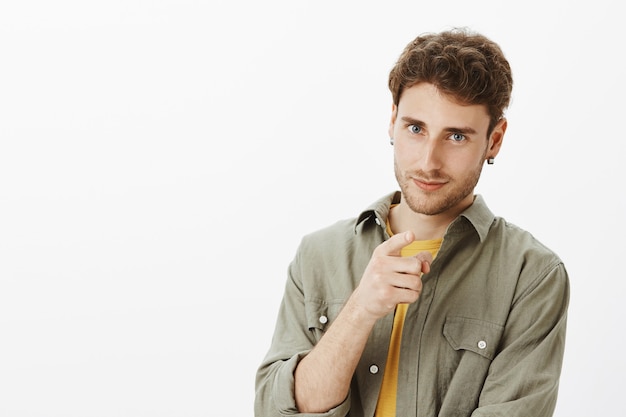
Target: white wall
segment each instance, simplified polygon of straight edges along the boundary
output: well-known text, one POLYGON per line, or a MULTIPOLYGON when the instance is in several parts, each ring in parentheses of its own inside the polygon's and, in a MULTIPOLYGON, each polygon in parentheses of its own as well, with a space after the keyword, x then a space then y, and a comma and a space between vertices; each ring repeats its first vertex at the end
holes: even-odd
POLYGON ((254 373, 268 346, 289 263, 302 234, 353 214, 394 187, 391 150, 386 131, 391 100, 385 84, 388 71, 405 44, 418 33, 468 25, 499 42, 513 65, 515 84, 505 145, 494 166, 486 168, 478 190, 496 213, 529 230, 563 257, 571 275, 572 292, 567 349, 556 416, 616 415, 622 411, 621 390, 626 364, 620 348, 624 347, 621 257, 625 227, 623 104, 622 20, 616 1, 572 2, 396 2, 252 1, 5 1, 0 2, 0 416, 252 416, 254 373))

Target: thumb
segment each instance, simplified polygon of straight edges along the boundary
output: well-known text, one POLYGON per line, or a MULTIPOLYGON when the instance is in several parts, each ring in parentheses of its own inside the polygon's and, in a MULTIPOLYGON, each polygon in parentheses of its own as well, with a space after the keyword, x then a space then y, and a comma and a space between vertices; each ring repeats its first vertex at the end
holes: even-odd
POLYGON ((430 264, 432 263, 433 259, 431 252, 427 251, 423 251, 415 255, 415 258, 419 260, 421 264, 422 273, 426 273, 430 272, 430 264))

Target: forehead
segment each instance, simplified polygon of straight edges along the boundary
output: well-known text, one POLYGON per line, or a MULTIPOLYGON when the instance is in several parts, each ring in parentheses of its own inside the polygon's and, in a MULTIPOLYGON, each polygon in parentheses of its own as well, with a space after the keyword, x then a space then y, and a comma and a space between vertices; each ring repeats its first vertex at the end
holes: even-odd
POLYGON ((428 83, 420 83, 404 90, 400 98, 398 105, 398 117, 408 117, 420 120, 429 125, 436 126, 470 126, 478 132, 487 131, 490 119, 486 105, 468 104, 461 103, 450 96, 442 93, 433 85, 428 83))

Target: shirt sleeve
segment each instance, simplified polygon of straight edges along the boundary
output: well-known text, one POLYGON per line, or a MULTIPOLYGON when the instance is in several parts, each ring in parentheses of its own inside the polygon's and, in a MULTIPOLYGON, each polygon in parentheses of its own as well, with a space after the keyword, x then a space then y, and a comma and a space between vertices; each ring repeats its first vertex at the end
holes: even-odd
POLYGON ((316 342, 315 335, 308 327, 305 306, 305 300, 299 266, 299 258, 297 254, 288 271, 288 277, 278 315, 270 348, 257 371, 255 385, 255 400, 254 407, 255 417, 297 416, 302 417, 312 416, 321 417, 344 417, 348 414, 350 406, 350 394, 341 404, 325 413, 311 414, 298 412, 295 402, 294 389, 294 372, 301 359, 312 350, 316 342))
POLYGON ((473 412, 472 417, 502 416, 511 417, 552 417, 555 408, 565 345, 567 311, 569 300, 569 279, 563 263, 559 263, 546 271, 537 279, 524 288, 512 305, 499 351, 492 363, 479 399, 478 408, 473 412))

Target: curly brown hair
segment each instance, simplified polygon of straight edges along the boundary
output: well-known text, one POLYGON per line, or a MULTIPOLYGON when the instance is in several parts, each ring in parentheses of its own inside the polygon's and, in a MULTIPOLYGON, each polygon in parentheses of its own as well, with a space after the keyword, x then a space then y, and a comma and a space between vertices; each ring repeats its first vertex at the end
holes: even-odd
POLYGON ((441 92, 464 104, 473 104, 486 105, 490 118, 489 133, 502 117, 510 101, 513 83, 511 68, 499 45, 482 35, 463 28, 459 28, 437 33, 422 34, 407 45, 389 74, 389 87, 393 97, 393 101, 397 106, 404 90, 421 82, 431 83, 441 92))

